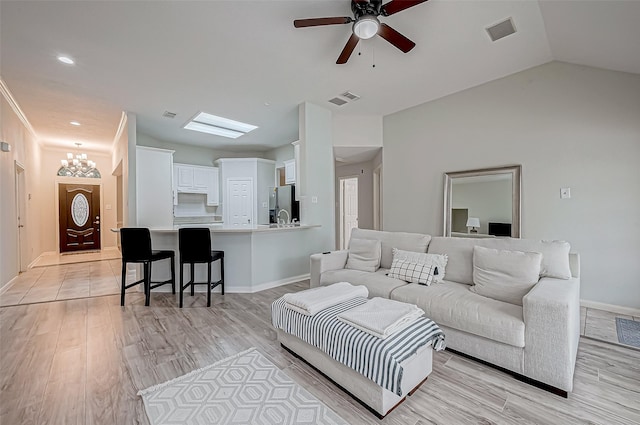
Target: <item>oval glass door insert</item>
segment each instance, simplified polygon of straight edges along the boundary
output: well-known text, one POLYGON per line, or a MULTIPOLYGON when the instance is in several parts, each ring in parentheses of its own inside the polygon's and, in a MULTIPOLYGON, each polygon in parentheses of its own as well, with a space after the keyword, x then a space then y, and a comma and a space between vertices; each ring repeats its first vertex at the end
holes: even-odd
POLYGON ((89 215, 89 204, 87 199, 84 195, 80 193, 75 195, 72 201, 71 208, 71 215, 74 222, 76 226, 81 227, 85 225, 88 219, 89 215))

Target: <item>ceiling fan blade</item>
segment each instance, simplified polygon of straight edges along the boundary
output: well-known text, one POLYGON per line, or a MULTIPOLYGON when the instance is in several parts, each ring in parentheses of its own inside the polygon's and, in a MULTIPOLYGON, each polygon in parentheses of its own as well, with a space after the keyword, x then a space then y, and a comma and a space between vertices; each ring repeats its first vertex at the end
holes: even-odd
POLYGON ((302 19, 294 20, 294 27, 298 28, 328 25, 345 24, 352 23, 353 19, 349 17, 330 17, 328 18, 318 18, 302 19))
POLYGON ((409 51, 415 47, 415 43, 398 32, 386 24, 382 23, 378 32, 378 36, 379 35, 393 45, 405 53, 409 52, 409 51))
POLYGON ((337 64, 345 64, 349 58, 359 41, 359 38, 353 33, 347 42, 336 63, 337 64))
POLYGON ((422 3, 426 2, 428 0, 393 0, 381 7, 381 14, 384 16, 388 16, 400 12, 404 10, 422 3))

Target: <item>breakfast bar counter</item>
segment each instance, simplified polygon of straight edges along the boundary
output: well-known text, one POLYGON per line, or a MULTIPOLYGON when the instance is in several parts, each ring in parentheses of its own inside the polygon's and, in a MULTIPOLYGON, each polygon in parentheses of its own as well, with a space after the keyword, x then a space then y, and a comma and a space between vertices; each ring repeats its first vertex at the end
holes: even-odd
MULTIPOLYGON (((274 225, 265 225, 252 228, 229 228, 222 224, 184 224, 166 228, 150 228, 153 250, 175 250, 176 279, 179 280, 179 264, 178 229, 184 227, 209 227, 211 232, 212 249, 225 251, 225 293, 251 293, 309 278, 309 256, 317 251, 316 234, 320 229, 320 225, 286 225, 278 227, 274 225)), ((169 274, 169 265, 165 260, 153 265, 153 280, 166 279, 169 274)), ((196 281, 205 281, 206 271, 205 265, 197 264, 196 269, 196 281)), ((212 281, 219 279, 219 269, 214 263, 212 281)), ((205 285, 197 285, 195 289, 205 291, 205 285)), ((185 267, 185 282, 188 278, 188 271, 185 267)))

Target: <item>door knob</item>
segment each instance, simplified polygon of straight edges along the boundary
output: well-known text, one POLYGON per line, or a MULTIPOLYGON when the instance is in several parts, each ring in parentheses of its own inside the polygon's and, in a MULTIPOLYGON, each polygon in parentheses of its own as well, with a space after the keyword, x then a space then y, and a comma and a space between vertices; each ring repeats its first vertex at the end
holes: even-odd
POLYGON ((23 225, 18 225, 18 228, 22 228, 25 226, 23 225))

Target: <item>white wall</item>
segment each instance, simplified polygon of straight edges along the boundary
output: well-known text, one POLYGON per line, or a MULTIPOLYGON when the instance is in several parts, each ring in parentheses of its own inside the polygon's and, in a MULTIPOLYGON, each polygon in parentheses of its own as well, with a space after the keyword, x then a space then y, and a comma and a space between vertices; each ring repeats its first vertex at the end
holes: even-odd
POLYGON ((522 164, 522 237, 540 239, 563 239, 571 242, 572 250, 582 255, 582 299, 640 309, 640 213, 640 75, 617 72, 556 62, 552 62, 388 116, 384 118, 384 230, 403 230, 441 235, 443 215, 443 172, 516 164, 522 164), (560 199, 559 192, 562 187, 571 187, 572 199, 560 199))
POLYGON ((294 159, 294 148, 292 144, 288 143, 279 147, 266 152, 264 158, 270 159, 276 161, 276 168, 284 167, 283 161, 294 159))
POLYGON ((3 89, 0 98, 0 140, 10 144, 11 152, 0 152, 0 289, 19 273, 18 239, 16 205, 15 166, 16 160, 25 167, 25 182, 27 197, 26 204, 27 212, 23 220, 25 224, 28 257, 26 263, 30 263, 41 254, 40 236, 42 229, 40 219, 44 212, 40 207, 42 191, 39 184, 40 176, 40 147, 35 135, 30 132, 22 122, 5 97, 10 97, 9 93, 4 91, 4 83, 0 79, 3 89))
POLYGON ((299 120, 301 180, 296 187, 300 192, 302 197, 300 201, 301 223, 306 224, 318 224, 323 227, 310 230, 309 244, 314 248, 310 252, 320 252, 335 249, 335 228, 334 207, 335 199, 334 184, 335 180, 332 135, 332 115, 330 110, 310 103, 304 103, 299 106, 299 120), (312 201, 317 198, 317 204, 312 201))
POLYGON ((340 194, 339 181, 341 177, 357 177, 358 181, 358 227, 364 229, 373 229, 373 161, 369 161, 359 163, 336 166, 335 171, 335 186, 336 202, 335 211, 336 241, 339 245, 340 221, 340 209, 339 200, 340 194))
POLYGON ((174 156, 174 162, 193 165, 213 166, 214 161, 220 158, 265 158, 265 152, 236 152, 209 148, 179 143, 162 141, 143 133, 137 132, 137 145, 166 149, 175 151, 174 156))
POLYGON ((383 146, 383 120, 382 116, 337 115, 334 114, 332 124, 332 137, 334 146, 357 147, 368 146, 383 146))

